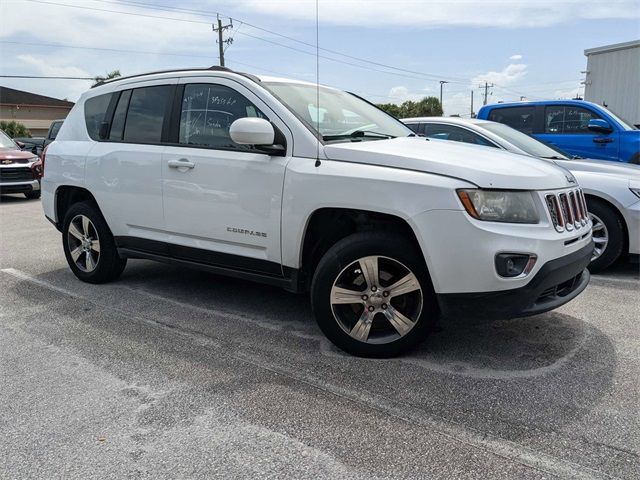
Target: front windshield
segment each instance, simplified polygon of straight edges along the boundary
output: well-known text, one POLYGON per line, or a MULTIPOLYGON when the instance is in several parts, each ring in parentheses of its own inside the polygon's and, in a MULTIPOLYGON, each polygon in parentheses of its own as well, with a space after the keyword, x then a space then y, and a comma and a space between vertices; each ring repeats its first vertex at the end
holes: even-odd
POLYGON ((17 147, 15 143, 1 130, 0 131, 0 148, 11 149, 16 149, 17 147))
POLYGON ((617 115, 607 108, 600 106, 600 108, 602 108, 607 111, 607 112, 613 119, 617 121, 624 130, 637 130, 637 128, 629 122, 623 119, 619 116, 617 115))
POLYGON ((515 129, 500 123, 491 122, 481 123, 481 127, 498 136, 504 139, 529 155, 541 158, 552 159, 558 159, 567 160, 571 158, 548 146, 542 142, 531 137, 515 129))
POLYGON ((359 98, 349 93, 333 89, 307 84, 272 82, 261 83, 270 91, 286 106, 292 111, 315 133, 320 135, 324 141, 355 141, 372 140, 414 135, 410 129, 397 120, 359 98))

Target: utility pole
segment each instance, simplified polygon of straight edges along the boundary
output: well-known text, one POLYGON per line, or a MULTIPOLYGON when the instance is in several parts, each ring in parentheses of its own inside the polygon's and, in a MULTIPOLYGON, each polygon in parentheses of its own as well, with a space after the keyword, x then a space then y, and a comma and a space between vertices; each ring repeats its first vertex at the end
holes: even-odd
POLYGON ((218 38, 217 42, 219 47, 219 62, 220 66, 225 66, 224 57, 224 44, 229 45, 233 42, 233 38, 223 39, 223 31, 229 28, 233 28, 232 20, 230 18, 230 23, 226 25, 222 25, 222 22, 218 15, 217 22, 217 28, 216 24, 212 24, 212 30, 218 33, 218 38))
POLYGON ((440 102, 441 108, 443 111, 444 114, 443 101, 443 85, 450 82, 442 80, 441 80, 439 81, 440 85, 440 102))
POLYGON ((471 99, 470 114, 470 118, 475 118, 474 109, 474 91, 472 88, 471 93, 471 99))
POLYGON ((488 94, 488 89, 494 87, 494 85, 493 83, 489 84, 486 80, 484 83, 484 86, 480 85, 480 88, 484 88, 484 94, 483 105, 485 105, 487 104, 488 94))

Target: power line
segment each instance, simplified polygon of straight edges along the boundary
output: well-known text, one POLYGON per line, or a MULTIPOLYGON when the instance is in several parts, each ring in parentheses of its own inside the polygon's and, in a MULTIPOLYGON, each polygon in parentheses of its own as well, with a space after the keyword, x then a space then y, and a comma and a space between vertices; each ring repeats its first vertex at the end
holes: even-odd
POLYGON ((17 75, 0 75, 0 78, 8 78, 31 79, 49 79, 72 80, 90 80, 94 82, 95 78, 89 77, 83 77, 61 76, 39 76, 17 75))

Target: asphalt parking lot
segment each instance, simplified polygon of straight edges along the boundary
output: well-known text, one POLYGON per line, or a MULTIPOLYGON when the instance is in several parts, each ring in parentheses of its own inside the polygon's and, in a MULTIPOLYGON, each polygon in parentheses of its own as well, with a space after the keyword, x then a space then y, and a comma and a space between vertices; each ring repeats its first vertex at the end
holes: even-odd
POLYGON ((307 298, 269 287, 146 261, 131 261, 119 281, 98 287, 77 281, 65 263, 59 233, 43 218, 40 202, 5 195, 0 202, 0 478, 636 478, 640 467, 640 278, 637 265, 625 264, 594 278, 579 298, 554 312, 531 318, 478 325, 445 323, 416 353, 394 360, 367 360, 346 356, 326 342, 313 320, 307 298))

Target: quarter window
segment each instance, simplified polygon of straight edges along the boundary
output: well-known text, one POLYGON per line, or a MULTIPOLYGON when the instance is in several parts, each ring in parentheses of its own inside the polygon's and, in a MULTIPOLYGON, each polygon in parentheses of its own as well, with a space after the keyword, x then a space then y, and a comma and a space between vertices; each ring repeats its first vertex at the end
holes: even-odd
POLYGON ((229 129, 232 123, 239 118, 250 117, 267 118, 260 110, 247 99, 236 91, 226 86, 210 84, 189 84, 185 86, 181 109, 179 136, 179 143, 181 144, 221 149, 252 150, 249 146, 236 144, 230 139, 229 129))
POLYGON ((505 124, 522 132, 529 134, 533 133, 535 107, 505 107, 492 109, 489 115, 489 120, 505 124))
POLYGON ((163 125, 173 86, 165 86, 156 86, 139 88, 132 91, 124 129, 124 141, 131 143, 161 143, 163 125))
POLYGON ((576 106, 548 106, 545 110, 545 133, 556 134, 558 133, 571 134, 592 133, 588 130, 588 124, 591 119, 600 119, 601 117, 594 112, 585 108, 576 106))
POLYGON ((113 94, 110 93, 90 98, 86 100, 84 106, 85 120, 87 131, 91 139, 96 140, 100 140, 99 135, 100 129, 102 124, 105 120, 106 114, 113 94))

